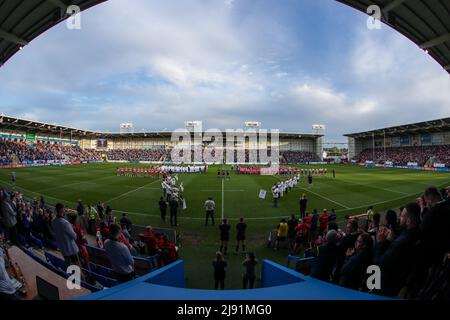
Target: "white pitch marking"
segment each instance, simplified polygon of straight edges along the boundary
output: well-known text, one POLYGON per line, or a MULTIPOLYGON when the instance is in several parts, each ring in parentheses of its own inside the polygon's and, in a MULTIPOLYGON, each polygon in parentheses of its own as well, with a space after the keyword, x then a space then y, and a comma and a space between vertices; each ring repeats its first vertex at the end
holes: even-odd
POLYGON ((150 185, 156 182, 159 182, 159 180, 155 180, 145 185, 140 187, 124 193, 120 195, 109 200, 105 201, 105 203, 109 203, 116 200, 121 198, 127 195, 135 192, 139 190, 143 189, 149 185, 150 185))

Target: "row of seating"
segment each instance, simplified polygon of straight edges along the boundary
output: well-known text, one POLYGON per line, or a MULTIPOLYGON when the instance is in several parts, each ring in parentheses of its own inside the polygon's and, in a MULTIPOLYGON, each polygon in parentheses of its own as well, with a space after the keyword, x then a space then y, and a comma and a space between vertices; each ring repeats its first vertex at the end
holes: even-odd
MULTIPOLYGON (((53 265, 53 264, 46 261, 33 252, 33 248, 29 248, 27 249, 23 249, 24 252, 34 260, 42 265, 51 271, 66 279, 68 278, 68 274, 64 271, 61 270, 53 265)), ((81 286, 86 289, 92 292, 96 292, 101 290, 101 289, 97 287, 90 284, 83 280, 81 280, 81 286)))

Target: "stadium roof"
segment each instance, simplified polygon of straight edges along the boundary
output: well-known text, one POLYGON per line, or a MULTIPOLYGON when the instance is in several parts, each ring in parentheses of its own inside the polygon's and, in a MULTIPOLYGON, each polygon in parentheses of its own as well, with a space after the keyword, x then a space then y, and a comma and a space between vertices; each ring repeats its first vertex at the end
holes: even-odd
POLYGON ((67 13, 67 8, 71 5, 77 5, 82 11, 107 0, 17 0, 13 1, 7 0, 0 0, 0 66, 2 65, 23 47, 41 34, 69 17, 67 13))
MULTIPOLYGON (((382 21, 401 33, 425 50, 450 73, 450 1, 446 0, 336 0, 357 9, 365 13, 370 5, 378 5, 382 10, 382 21)), ((0 67, 24 46, 47 30, 68 18, 67 7, 71 5, 78 5, 82 11, 107 0, 18 0, 14 1, 0 0, 0 67)))
POLYGON ((336 0, 366 13, 369 5, 378 5, 381 9, 382 17, 382 21, 404 35, 420 47, 428 52, 446 71, 450 73, 450 1, 446 0, 336 0))
MULTIPOLYGON (((83 137, 90 138, 123 138, 128 137, 130 138, 171 137, 173 131, 157 131, 135 132, 104 132, 87 130, 46 123, 30 120, 22 119, 0 115, 0 130, 5 130, 22 131, 28 133, 55 135, 59 135, 64 137, 83 138, 83 137)), ((319 138, 324 136, 319 134, 306 133, 284 132, 280 132, 280 137, 287 138, 319 138)))
POLYGON ((386 136, 396 136, 406 134, 420 134, 438 132, 450 131, 450 117, 448 118, 428 121, 410 124, 403 125, 380 129, 364 132, 348 134, 343 136, 354 138, 362 138, 386 136))

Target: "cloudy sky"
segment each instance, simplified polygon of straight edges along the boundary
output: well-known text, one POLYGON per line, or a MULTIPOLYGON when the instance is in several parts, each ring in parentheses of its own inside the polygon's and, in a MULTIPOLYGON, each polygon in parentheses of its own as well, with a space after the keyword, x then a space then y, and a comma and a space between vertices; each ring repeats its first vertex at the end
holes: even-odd
POLYGON ((310 132, 312 124, 326 124, 328 142, 346 141, 341 134, 352 132, 450 116, 450 77, 433 59, 411 42, 385 25, 379 30, 368 30, 367 16, 332 0, 126 0, 111 0, 81 14, 81 30, 69 30, 63 22, 35 40, 0 69, 0 112, 8 115, 96 130, 117 131, 121 122, 134 122, 135 131, 173 129, 182 127, 185 120, 202 120, 205 128, 240 128, 245 121, 261 121, 264 128, 288 131, 310 132))

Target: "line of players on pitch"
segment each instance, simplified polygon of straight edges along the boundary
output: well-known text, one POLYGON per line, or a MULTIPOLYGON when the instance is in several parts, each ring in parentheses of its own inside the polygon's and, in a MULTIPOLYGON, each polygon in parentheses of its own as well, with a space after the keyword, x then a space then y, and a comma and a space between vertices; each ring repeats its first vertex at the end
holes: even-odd
MULTIPOLYGON (((302 174, 308 174, 308 185, 310 189, 313 185, 313 176, 317 175, 322 176, 326 175, 329 170, 320 168, 318 169, 301 169, 300 174, 296 174, 295 176, 291 178, 274 184, 271 189, 273 199, 274 207, 278 207, 279 200, 293 188, 298 185, 302 174)), ((334 179, 336 176, 336 172, 333 168, 332 173, 334 179)))

